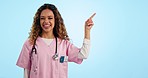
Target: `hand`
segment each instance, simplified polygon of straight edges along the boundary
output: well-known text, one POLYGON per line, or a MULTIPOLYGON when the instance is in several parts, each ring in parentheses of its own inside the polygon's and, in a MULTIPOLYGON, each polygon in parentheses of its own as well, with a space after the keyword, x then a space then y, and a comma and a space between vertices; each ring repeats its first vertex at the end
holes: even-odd
POLYGON ((97 14, 95 13, 88 19, 87 20, 85 23, 85 30, 90 30, 94 24, 92 20, 92 18, 97 14))
POLYGON ((85 31, 84 38, 86 39, 90 39, 90 30, 94 24, 92 20, 92 19, 96 14, 95 12, 85 23, 85 31))

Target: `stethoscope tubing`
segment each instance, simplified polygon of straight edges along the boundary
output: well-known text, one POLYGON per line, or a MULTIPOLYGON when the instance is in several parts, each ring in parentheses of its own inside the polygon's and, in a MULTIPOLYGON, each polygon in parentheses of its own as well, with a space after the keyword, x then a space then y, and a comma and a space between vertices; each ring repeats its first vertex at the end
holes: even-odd
MULTIPOLYGON (((31 52, 31 58, 34 51, 35 53, 36 54, 37 54, 37 50, 35 46, 36 44, 36 40, 38 39, 35 39, 31 52)), ((55 52, 55 56, 57 53, 57 37, 55 37, 56 39, 56 45, 55 52)))

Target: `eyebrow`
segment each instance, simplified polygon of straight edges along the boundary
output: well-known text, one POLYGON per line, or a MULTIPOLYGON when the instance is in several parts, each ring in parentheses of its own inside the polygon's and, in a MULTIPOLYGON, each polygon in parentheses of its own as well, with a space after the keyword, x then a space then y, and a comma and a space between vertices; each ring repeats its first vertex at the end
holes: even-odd
MULTIPOLYGON (((39 16, 42 17, 47 17, 45 16, 39 16)), ((54 17, 52 16, 46 16, 49 17, 54 17)))

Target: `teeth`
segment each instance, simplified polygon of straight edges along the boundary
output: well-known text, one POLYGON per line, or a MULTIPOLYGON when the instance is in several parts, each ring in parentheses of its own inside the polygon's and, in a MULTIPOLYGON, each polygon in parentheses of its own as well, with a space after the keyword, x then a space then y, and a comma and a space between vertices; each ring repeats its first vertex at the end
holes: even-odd
POLYGON ((48 25, 43 25, 46 26, 50 26, 48 25))
POLYGON ((49 27, 51 25, 44 25, 44 27, 49 27))
POLYGON ((47 24, 43 25, 44 27, 44 28, 48 29, 51 25, 47 24))

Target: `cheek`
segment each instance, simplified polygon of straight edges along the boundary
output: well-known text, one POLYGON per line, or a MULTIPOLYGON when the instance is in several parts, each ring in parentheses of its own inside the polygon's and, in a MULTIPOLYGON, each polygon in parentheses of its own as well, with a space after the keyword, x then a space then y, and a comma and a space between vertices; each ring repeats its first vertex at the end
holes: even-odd
POLYGON ((43 22, 44 21, 40 20, 40 26, 42 26, 43 22))
POLYGON ((53 26, 55 25, 55 23, 52 19, 49 23, 53 26))
POLYGON ((52 25, 55 25, 55 21, 51 22, 54 24, 52 25))
POLYGON ((53 25, 55 25, 55 20, 52 21, 53 25))

